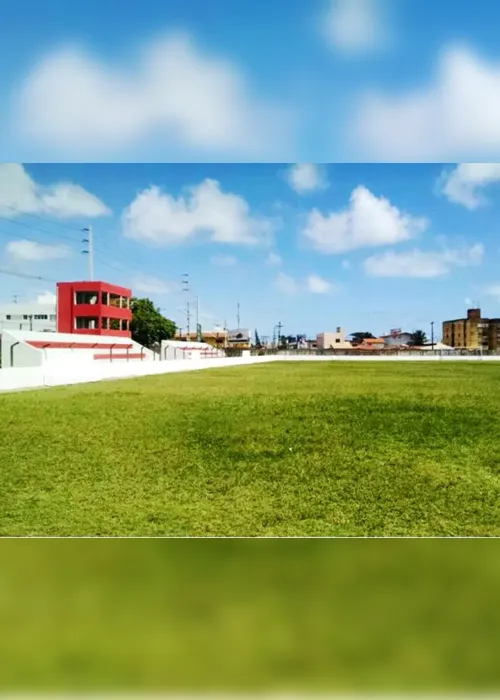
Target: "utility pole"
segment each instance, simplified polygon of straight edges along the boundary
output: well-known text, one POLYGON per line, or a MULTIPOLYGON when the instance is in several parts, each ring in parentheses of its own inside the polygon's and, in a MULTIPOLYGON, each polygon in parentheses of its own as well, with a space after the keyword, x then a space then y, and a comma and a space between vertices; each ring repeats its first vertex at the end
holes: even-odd
POLYGON ((90 226, 83 229, 83 232, 87 233, 88 237, 81 240, 86 244, 86 249, 82 250, 82 254, 88 255, 89 263, 89 280, 93 282, 94 274, 94 254, 93 235, 93 231, 91 226, 90 226))
POLYGON ((241 303, 237 302, 237 328, 239 331, 240 327, 240 304, 241 303))
POLYGON ((16 304, 18 303, 18 299, 19 295, 15 294, 13 296, 13 303, 16 304))
POLYGON ((188 298, 186 307, 187 325, 187 340, 190 341, 190 312, 189 295, 190 291, 189 278, 189 273, 183 273, 181 276, 182 291, 188 293, 188 298))
POLYGON ((282 324, 280 321, 277 325, 278 331, 278 346, 279 348, 281 337, 282 324))
POLYGON ((431 324, 431 345, 432 353, 434 350, 434 321, 432 321, 431 324))

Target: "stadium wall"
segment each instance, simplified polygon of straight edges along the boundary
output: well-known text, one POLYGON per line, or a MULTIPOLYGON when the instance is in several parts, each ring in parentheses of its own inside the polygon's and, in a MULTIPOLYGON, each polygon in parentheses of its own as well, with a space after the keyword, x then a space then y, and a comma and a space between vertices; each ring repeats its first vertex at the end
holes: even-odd
POLYGON ((10 391, 94 382, 105 380, 122 379, 178 372, 276 362, 300 362, 304 361, 321 362, 378 362, 500 362, 500 356, 399 356, 359 356, 355 357, 341 356, 303 356, 297 357, 272 355, 266 356, 245 356, 241 357, 219 358, 202 358, 187 360, 129 362, 110 362, 76 363, 57 365, 51 363, 36 367, 0 368, 0 391, 10 391))
POLYGON ((274 361, 275 357, 239 357, 235 358, 226 358, 175 360, 161 362, 149 361, 129 363, 124 362, 102 363, 85 363, 75 366, 75 363, 58 366, 47 364, 39 367, 5 368, 0 370, 0 391, 13 391, 27 389, 95 382, 104 380, 121 379, 196 370, 262 363, 274 361))

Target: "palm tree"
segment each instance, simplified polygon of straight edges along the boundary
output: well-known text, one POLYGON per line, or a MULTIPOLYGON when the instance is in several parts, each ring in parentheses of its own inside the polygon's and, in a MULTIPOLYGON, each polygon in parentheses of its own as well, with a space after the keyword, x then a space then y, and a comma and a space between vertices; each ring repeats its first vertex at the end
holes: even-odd
POLYGON ((425 332, 422 330, 417 330, 413 332, 409 345, 416 347, 424 346, 427 342, 427 338, 425 332))

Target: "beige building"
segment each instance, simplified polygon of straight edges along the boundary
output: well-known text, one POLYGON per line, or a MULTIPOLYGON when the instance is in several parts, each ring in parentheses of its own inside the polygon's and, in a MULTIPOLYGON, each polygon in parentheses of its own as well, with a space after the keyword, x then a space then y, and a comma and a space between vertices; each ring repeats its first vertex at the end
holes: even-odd
POLYGON ((350 341, 346 340, 345 332, 341 327, 337 327, 336 332, 324 332, 317 335, 317 348, 321 350, 338 349, 348 349, 353 347, 350 341))
POLYGON ((478 349, 488 350, 490 343, 490 320, 481 317, 481 309, 475 309, 468 309, 466 318, 452 320, 443 322, 443 342, 447 345, 459 349, 479 350, 478 349))

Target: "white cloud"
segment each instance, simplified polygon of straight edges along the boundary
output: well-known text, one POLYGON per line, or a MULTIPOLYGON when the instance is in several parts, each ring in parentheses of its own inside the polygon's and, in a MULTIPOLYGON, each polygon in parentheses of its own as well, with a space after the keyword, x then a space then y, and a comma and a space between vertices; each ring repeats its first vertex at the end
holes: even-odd
POLYGON ((238 262, 237 258, 233 256, 227 255, 229 256, 213 256, 211 259, 211 264, 222 267, 228 267, 235 266, 238 262))
POLYGON ((215 149, 226 153, 259 156, 271 151, 286 138, 288 118, 286 112, 258 99, 252 94, 245 78, 231 62, 213 56, 200 50, 189 36, 178 33, 168 35, 145 46, 135 67, 118 68, 93 56, 76 46, 62 47, 39 60, 22 85, 14 112, 20 135, 57 152, 88 159, 89 154, 109 154, 120 149, 142 145, 149 139, 154 139, 156 155, 161 148, 191 147, 197 151, 215 149))
POLYGON ((6 251, 9 256, 18 260, 29 261, 47 261, 67 258, 71 252, 66 246, 58 245, 47 245, 28 240, 10 241, 6 246, 6 251))
POLYGON ((360 149, 363 159, 380 157, 385 160, 440 161, 462 162, 473 158, 480 160, 496 157, 500 154, 500 65, 484 61, 468 48, 460 46, 449 46, 440 56, 435 76, 428 86, 390 95, 375 91, 363 97, 354 129, 353 140, 354 147, 360 149))
POLYGON ((181 285, 171 282, 148 276, 149 277, 139 277, 134 280, 132 287, 134 293, 165 295, 180 291, 181 285))
POLYGON ((459 249, 446 249, 435 251, 424 251, 417 249, 404 252, 398 252, 390 251, 367 258, 364 262, 364 270, 369 276, 380 277, 433 278, 446 275, 455 267, 463 267, 481 264, 484 253, 484 247, 480 244, 476 244, 470 247, 459 249))
POLYGON ((288 294, 294 294, 298 292, 300 288, 299 284, 294 277, 283 272, 279 272, 276 278, 275 284, 278 290, 283 293, 288 294))
POLYGON ((66 219, 73 217, 83 217, 92 218, 111 214, 110 209, 99 199, 77 184, 66 182, 55 183, 47 186, 43 186, 35 182, 22 165, 17 163, 0 163, 0 216, 12 218, 21 214, 41 214, 55 218, 66 219))
POLYGON ((275 286, 282 293, 290 295, 296 294, 300 292, 316 294, 327 294, 336 290, 335 285, 315 274, 310 274, 304 282, 299 281, 294 277, 283 272, 279 272, 275 279, 275 286))
POLYGON ((393 244, 411 239, 426 228, 428 222, 422 218, 417 218, 401 212, 384 197, 377 197, 363 186, 359 186, 352 192, 349 207, 341 211, 324 215, 315 209, 311 211, 302 233, 316 251, 326 254, 337 254, 365 247, 373 247, 393 244))
POLYGON ((306 194, 325 189, 328 185, 326 174, 324 167, 320 165, 304 163, 290 166, 285 173, 285 179, 293 190, 300 194, 306 194))
POLYGON ((388 41, 388 34, 386 25, 382 16, 382 6, 380 0, 329 0, 328 8, 323 19, 323 30, 328 41, 335 50, 341 53, 350 55, 371 52, 384 47, 388 41))
POLYGON ((47 291, 42 294, 38 295, 36 299, 36 303, 41 304, 56 304, 57 300, 57 296, 52 292, 47 291))
POLYGON ((130 238, 157 245, 170 245, 181 244, 193 238, 198 234, 207 233, 213 242, 229 244, 257 244, 267 242, 271 236, 274 229, 274 223, 267 219, 254 217, 246 200, 239 195, 223 192, 217 181, 207 179, 198 185, 191 188, 186 195, 176 198, 154 186, 139 193, 131 204, 123 211, 122 220, 124 235, 130 238))
POLYGON ((310 292, 314 294, 327 294, 334 290, 334 285, 330 282, 324 279, 317 275, 313 274, 308 277, 307 282, 307 287, 310 292))
POLYGON ((438 192, 444 194, 451 202, 460 204, 470 210, 474 210, 488 202, 482 193, 482 189, 492 184, 500 183, 500 163, 462 163, 452 170, 444 171, 438 181, 438 192))
POLYGON ((282 263, 282 258, 276 253, 271 251, 268 255, 266 261, 269 266, 279 267, 282 263))

